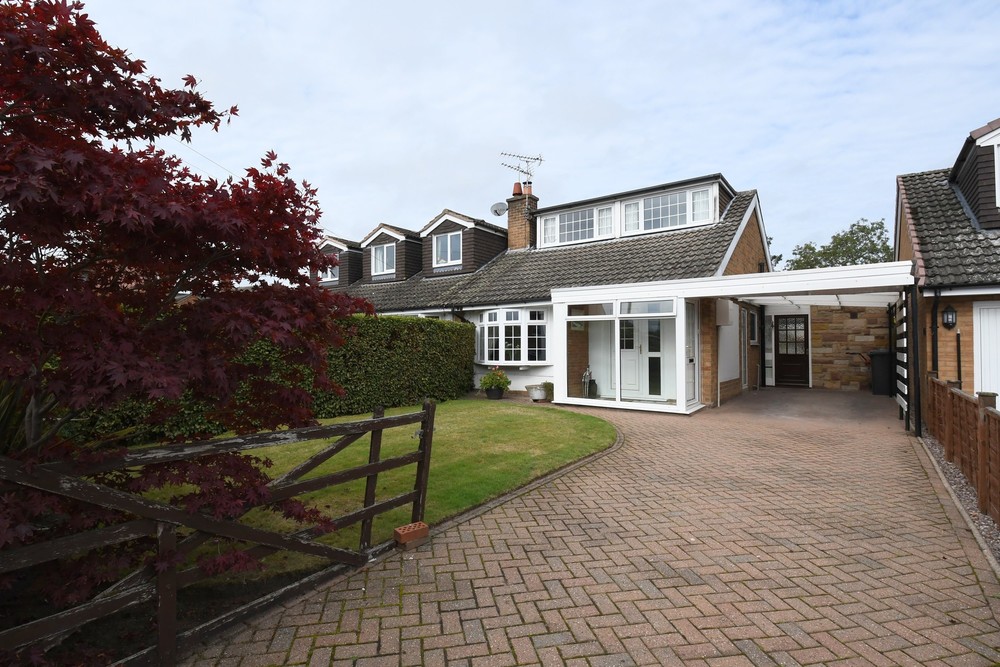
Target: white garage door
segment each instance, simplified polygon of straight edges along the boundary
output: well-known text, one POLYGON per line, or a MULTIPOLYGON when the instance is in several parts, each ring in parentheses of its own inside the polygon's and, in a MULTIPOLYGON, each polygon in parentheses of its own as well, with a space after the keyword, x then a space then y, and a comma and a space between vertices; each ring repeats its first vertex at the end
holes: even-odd
POLYGON ((976 392, 983 391, 1000 392, 1000 301, 974 302, 975 364, 975 388, 976 392))

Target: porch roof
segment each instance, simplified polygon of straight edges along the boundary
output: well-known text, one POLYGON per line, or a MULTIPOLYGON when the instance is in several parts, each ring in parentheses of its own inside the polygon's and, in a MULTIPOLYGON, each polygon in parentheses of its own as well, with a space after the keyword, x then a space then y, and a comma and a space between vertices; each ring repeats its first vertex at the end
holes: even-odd
POLYGON ((793 306, 806 307, 812 305, 851 306, 885 306, 895 302, 901 289, 914 284, 912 261, 893 262, 842 267, 750 274, 655 282, 638 285, 610 285, 597 287, 556 289, 552 291, 552 301, 567 303, 584 300, 620 298, 624 295, 636 300, 670 296, 686 298, 715 297, 737 298, 762 306, 793 306))

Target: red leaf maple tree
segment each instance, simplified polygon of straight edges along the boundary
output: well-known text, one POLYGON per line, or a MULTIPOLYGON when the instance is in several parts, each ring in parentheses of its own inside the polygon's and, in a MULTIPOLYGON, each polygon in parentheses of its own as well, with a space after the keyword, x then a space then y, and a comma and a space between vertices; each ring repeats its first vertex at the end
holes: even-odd
POLYGON ((352 312, 369 310, 365 304, 320 288, 311 277, 334 262, 317 250, 319 209, 315 188, 291 179, 289 169, 270 152, 241 178, 218 181, 194 174, 179 158, 156 147, 155 140, 170 137, 190 141, 192 128, 206 126, 216 130, 238 113, 236 107, 221 112, 198 92, 192 75, 176 90, 145 74, 145 63, 104 42, 80 3, 22 0, 0 3, 0 382, 19 393, 26 415, 17 438, 26 450, 44 445, 77 410, 113 406, 128 398, 175 399, 185 392, 213 407, 213 419, 236 431, 311 423, 311 396, 298 377, 277 378, 271 368, 246 364, 239 355, 253 342, 263 339, 280 348, 287 368, 310 368, 320 386, 325 382, 326 349, 343 334, 339 321, 352 312), (253 385, 252 401, 239 404, 239 386, 253 385), (174 302, 185 292, 199 297, 179 306, 174 302))
MULTIPOLYGON (((327 350, 345 336, 344 317, 355 312, 371 312, 370 305, 320 288, 313 277, 336 262, 318 251, 320 210, 315 189, 291 179, 289 167, 270 153, 241 177, 220 181, 201 177, 155 143, 168 137, 190 142, 194 127, 218 128, 238 113, 236 107, 221 111, 199 93, 193 76, 172 89, 145 73, 145 64, 104 41, 80 3, 55 0, 0 0, 0 455, 18 458, 30 465, 44 461, 78 461, 109 454, 64 436, 66 424, 81 412, 114 407, 131 400, 168 403, 182 396, 210 408, 210 419, 236 432, 313 424, 311 388, 326 387, 327 350), (251 362, 246 352, 263 341, 278 353, 251 362)), ((98 478, 101 483, 137 493, 172 484, 194 490, 173 499, 190 511, 231 518, 268 501, 266 462, 253 457, 225 454, 98 478)), ((0 550, 127 520, 127 515, 0 483, 0 550)), ((155 547, 142 540, 91 554, 32 573, 41 594, 55 606, 77 603, 128 569, 155 560, 155 547)), ((329 521, 315 509, 288 500, 273 508, 294 520, 330 529, 329 521)), ((252 566, 236 550, 201 565, 208 571, 252 566)), ((0 593, 20 585, 11 574, 0 578, 0 593)))

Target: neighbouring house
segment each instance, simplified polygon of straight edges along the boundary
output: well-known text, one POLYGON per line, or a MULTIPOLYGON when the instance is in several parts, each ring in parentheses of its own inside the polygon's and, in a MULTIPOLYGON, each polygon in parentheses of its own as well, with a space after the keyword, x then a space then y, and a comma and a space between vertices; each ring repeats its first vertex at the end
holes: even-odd
POLYGON ((868 386, 867 352, 888 345, 887 306, 900 288, 912 282, 909 263, 773 273, 757 191, 736 191, 720 173, 543 208, 529 183, 517 183, 506 203, 506 228, 446 209, 418 231, 380 225, 358 243, 329 239, 327 248, 356 263, 353 251, 361 251, 362 274, 350 282, 324 283, 370 301, 379 313, 463 320, 477 326, 476 364, 479 376, 492 366, 503 366, 512 379, 512 390, 551 380, 557 402, 688 413, 766 384, 862 389, 868 386))
POLYGON ((950 168, 897 176, 897 186, 895 258, 913 262, 918 299, 915 304, 919 354, 910 370, 926 390, 926 372, 935 372, 941 380, 955 381, 966 392, 1000 392, 1000 206, 1000 171, 997 167, 1000 156, 1000 118, 971 132, 950 168))

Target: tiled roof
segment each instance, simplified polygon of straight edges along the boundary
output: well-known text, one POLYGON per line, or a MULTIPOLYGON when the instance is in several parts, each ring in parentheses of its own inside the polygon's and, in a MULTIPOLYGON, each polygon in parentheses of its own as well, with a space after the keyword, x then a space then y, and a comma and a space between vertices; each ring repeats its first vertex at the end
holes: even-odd
POLYGON ((925 272, 925 285, 930 287, 991 285, 1000 284, 1000 233, 978 230, 964 208, 952 184, 948 180, 949 168, 899 176, 900 188, 908 206, 925 272))
MULTIPOLYGON (((463 220, 476 226, 484 228, 498 233, 507 234, 507 228, 489 223, 484 220, 472 217, 446 208, 435 219, 439 218, 443 215, 448 215, 458 219, 463 220)), ((423 228, 426 230, 427 226, 423 228)))
POLYGON ((552 289, 622 283, 633 283, 712 276, 716 273, 755 195, 755 190, 736 194, 722 221, 717 224, 554 248, 534 248, 505 252, 474 273, 449 277, 424 277, 419 275, 404 282, 358 285, 348 289, 352 295, 367 298, 380 312, 507 304, 550 300, 552 289))

